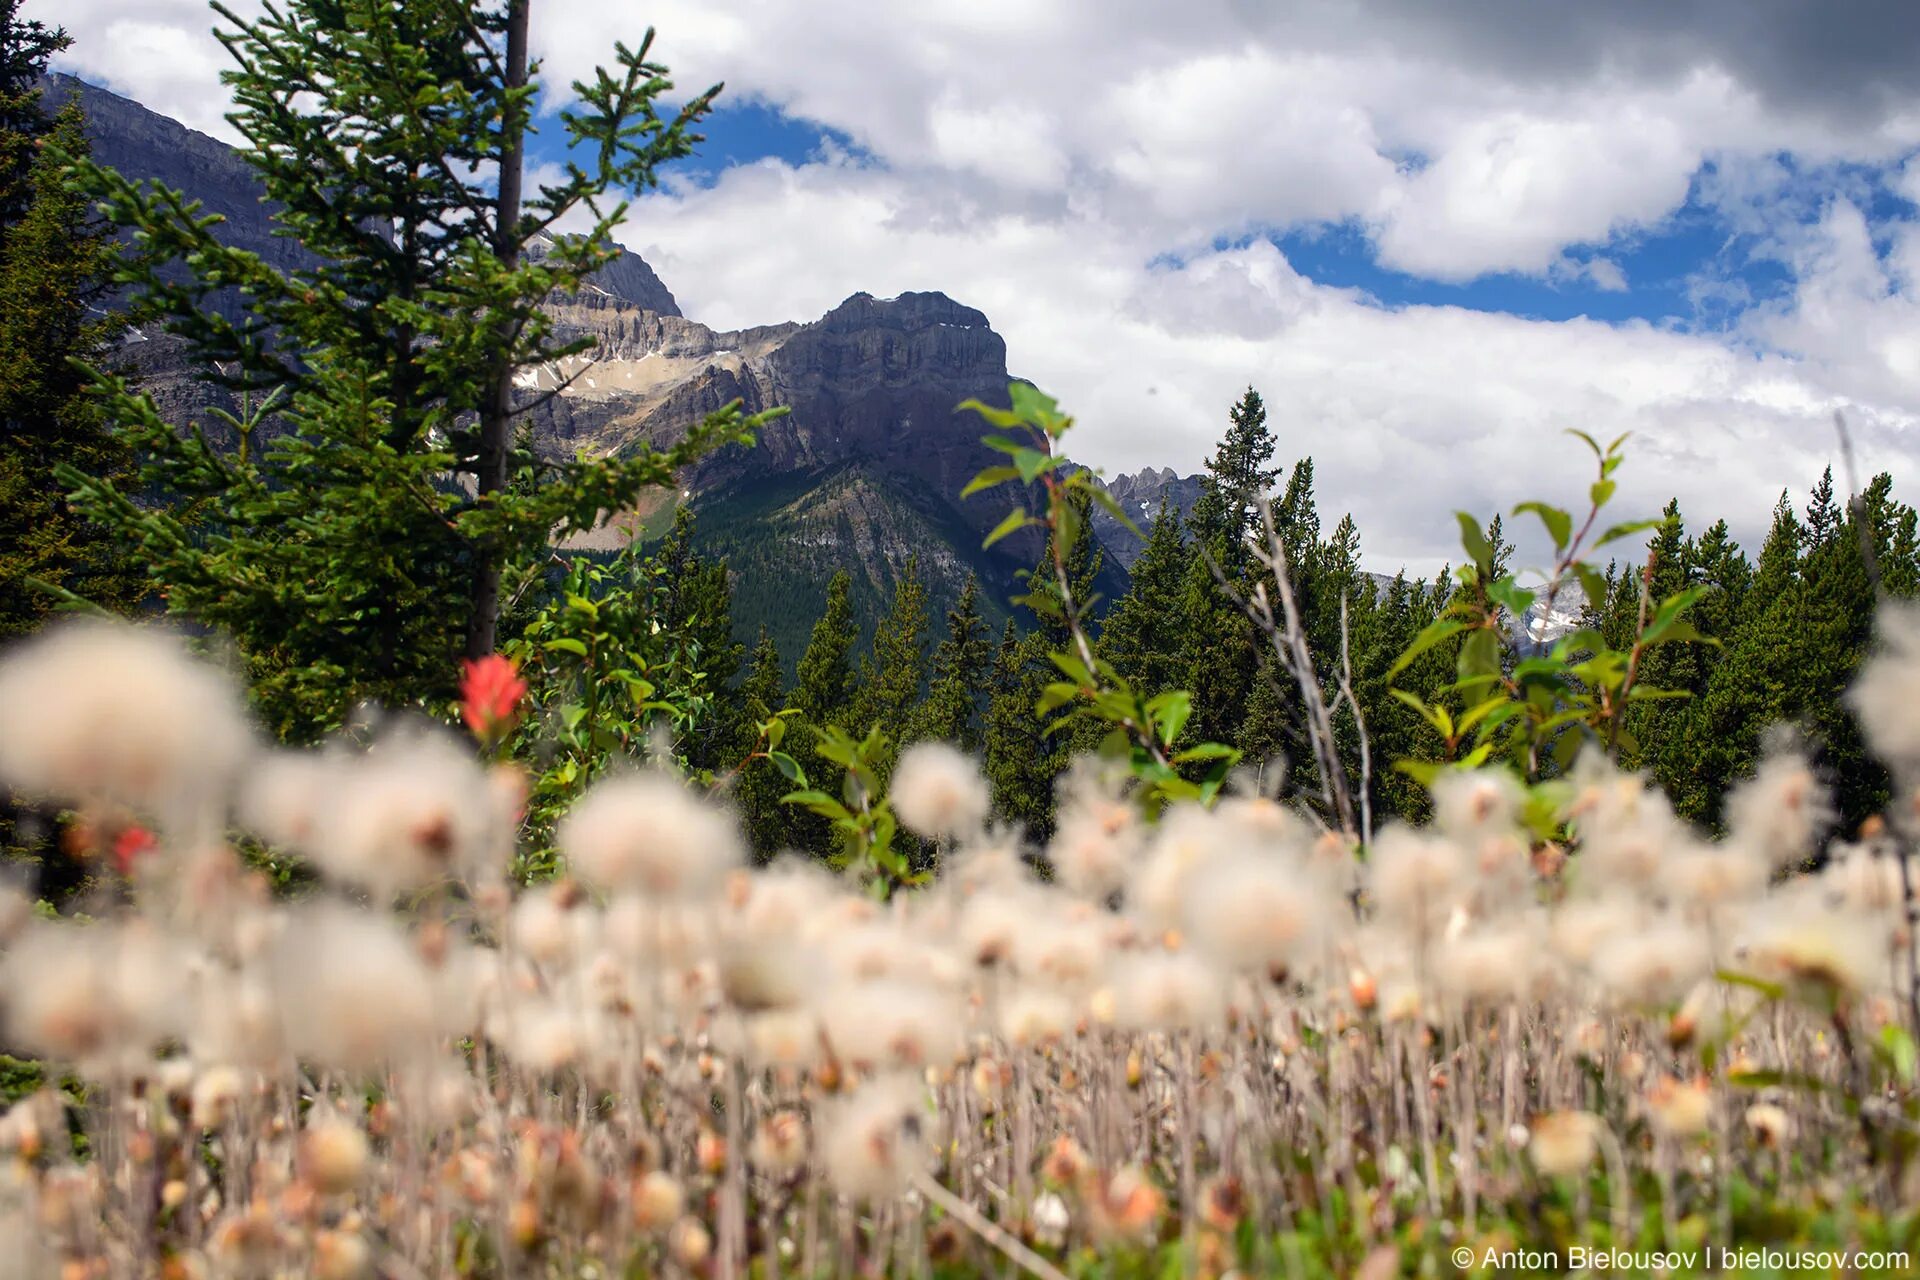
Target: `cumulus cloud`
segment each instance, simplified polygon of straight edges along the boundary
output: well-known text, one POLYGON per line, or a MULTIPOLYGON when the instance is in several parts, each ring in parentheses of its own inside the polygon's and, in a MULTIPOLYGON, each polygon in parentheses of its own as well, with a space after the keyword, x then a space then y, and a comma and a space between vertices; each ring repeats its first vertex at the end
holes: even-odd
MULTIPOLYGON (((804 166, 761 160, 645 196, 627 236, 697 318, 726 326, 814 317, 851 293, 939 289, 986 311, 1007 338, 1014 369, 1058 393, 1084 422, 1078 452, 1107 467, 1196 466, 1219 432, 1226 405, 1250 382, 1266 393, 1288 453, 1315 455, 1326 502, 1359 518, 1375 565, 1443 557, 1451 493, 1485 511, 1533 495, 1557 474, 1579 493, 1581 454, 1560 429, 1639 432, 1621 501, 1645 509, 1676 495, 1691 512, 1728 514, 1752 538, 1781 486, 1804 488, 1831 451, 1830 411, 1848 407, 1865 464, 1907 474, 1920 400, 1914 296, 1920 239, 1874 190, 1920 199, 1920 5, 1864 0, 1839 10, 1812 0, 1461 0, 1186 1, 1173 21, 1151 0, 1042 4, 1026 0, 657 1, 639 18, 595 0, 537 0, 533 38, 556 106, 620 38, 634 44, 649 20, 684 96, 724 79, 731 99, 757 101, 850 138, 860 160, 829 150, 804 166), (1550 322, 1457 307, 1395 306, 1308 279, 1267 234, 1337 225, 1364 235, 1380 268, 1453 283, 1518 272, 1572 289, 1631 290, 1633 240, 1666 229, 1681 208, 1707 210, 1741 253, 1699 265, 1685 286, 1713 331, 1681 332, 1650 323, 1550 322), (1774 263, 1782 282, 1757 297, 1743 270, 1746 253, 1774 263)), ((28 0, 27 12, 67 23, 79 41, 65 64, 198 127, 220 129, 219 51, 197 0, 28 0)))
MULTIPOLYGON (((1863 393, 1861 376, 1804 352, 1762 353, 1746 340, 1676 333, 1642 321, 1618 326, 1583 319, 1554 323, 1455 307, 1385 307, 1361 292, 1314 285, 1265 239, 1143 268, 1144 246, 1126 232, 1089 219, 1050 221, 1008 214, 943 224, 916 217, 914 184, 882 169, 766 163, 725 173, 713 186, 684 185, 643 199, 629 240, 670 280, 688 313, 726 327, 818 314, 838 301, 852 278, 879 295, 937 287, 986 312, 1006 337, 1014 370, 1056 393, 1083 424, 1076 450, 1112 470, 1167 464, 1193 470, 1224 426, 1225 409, 1249 382, 1266 395, 1285 456, 1313 455, 1325 503, 1359 520, 1370 565, 1433 568, 1450 554, 1451 509, 1462 504, 1487 513, 1537 495, 1573 502, 1584 491, 1586 452, 1563 431, 1636 432, 1619 500, 1623 512, 1653 512, 1671 496, 1698 516, 1728 515, 1739 533, 1756 540, 1780 489, 1805 490, 1832 452, 1831 410, 1849 409, 1867 465, 1891 467, 1909 483, 1920 379, 1863 393)), ((1885 332, 1899 333, 1899 317, 1885 316, 1885 332)))

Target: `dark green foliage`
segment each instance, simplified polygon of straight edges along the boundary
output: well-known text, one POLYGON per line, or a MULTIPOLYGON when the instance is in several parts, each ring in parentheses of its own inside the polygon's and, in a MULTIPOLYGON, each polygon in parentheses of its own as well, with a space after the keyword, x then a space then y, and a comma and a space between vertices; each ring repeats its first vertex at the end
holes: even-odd
POLYGON ((947 634, 934 653, 931 665, 931 681, 926 697, 913 718, 909 740, 946 741, 971 754, 980 751, 983 738, 981 712, 995 657, 988 627, 979 610, 978 580, 970 576, 956 605, 947 612, 947 634))
POLYGON ((35 82, 50 52, 66 45, 64 34, 15 19, 14 3, 0 7, 0 641, 36 629, 65 593, 119 612, 133 608, 145 594, 141 577, 105 529, 76 511, 53 473, 62 464, 98 479, 124 480, 132 466, 131 454, 114 436, 99 404, 84 394, 88 380, 71 362, 101 354, 115 326, 98 311, 115 250, 84 197, 66 185, 56 153, 85 155, 87 144, 79 106, 71 102, 51 122, 42 116, 35 82))
POLYGON ((1010 620, 1003 631, 993 668, 986 716, 984 749, 986 772, 993 794, 995 814, 1002 820, 1022 826, 1034 839, 1044 839, 1052 826, 1054 777, 1066 766, 1066 753, 1059 734, 1049 735, 1034 709, 1053 675, 1047 662, 1048 642, 1038 630, 1021 635, 1010 620))
POLYGON ((791 704, 814 724, 823 725, 843 720, 850 709, 853 695, 853 651, 858 635, 853 618, 850 598, 851 576, 844 571, 834 576, 828 589, 824 611, 813 627, 811 639, 799 662, 791 704))
POLYGON ((909 717, 920 696, 927 676, 928 661, 925 646, 927 624, 926 591, 915 560, 909 560, 896 583, 892 605, 875 630, 870 657, 862 659, 855 697, 848 717, 854 727, 862 731, 878 726, 891 744, 878 761, 880 777, 888 776, 900 744, 910 732, 909 717))
POLYGON ((1192 557, 1179 514, 1163 501, 1141 553, 1132 566, 1129 589, 1106 613, 1099 640, 1099 653, 1126 679, 1150 691, 1178 688, 1187 672, 1184 632, 1186 577, 1192 557))
POLYGON ((51 27, 38 20, 21 21, 18 15, 22 0, 0 0, 0 227, 11 227, 22 221, 28 207, 40 196, 33 172, 38 163, 37 151, 41 141, 51 132, 52 124, 43 110, 38 83, 53 55, 71 46, 72 40, 63 28, 51 27))
POLYGON ((460 653, 492 648, 499 602, 540 576, 550 540, 592 525, 718 442, 747 439, 754 424, 729 405, 672 449, 595 462, 542 460, 506 435, 514 375, 585 348, 557 338, 542 302, 579 286, 614 253, 607 238, 626 210, 613 193, 652 185, 657 167, 688 152, 713 93, 696 96, 670 121, 655 114, 654 101, 671 87, 647 51, 620 49, 616 70, 575 88, 579 104, 562 119, 588 161, 522 200, 522 142, 537 87, 523 76, 525 8, 499 0, 297 0, 250 23, 226 12, 221 37, 238 66, 225 74, 244 151, 304 265, 286 271, 221 242, 178 192, 139 187, 75 155, 77 180, 141 246, 119 271, 136 316, 180 336, 194 365, 235 393, 280 393, 271 410, 224 424, 241 438, 238 453, 214 448, 198 424, 171 423, 116 375, 101 374, 102 389, 128 443, 147 455, 140 486, 160 502, 135 504, 132 489, 64 471, 86 511, 133 545, 175 611, 234 637, 266 721, 285 738, 309 738, 338 725, 362 699, 398 706, 448 697, 460 653), (552 237, 550 228, 577 211, 591 216, 585 235, 552 237))
POLYGON ((795 844, 795 811, 781 802, 791 786, 775 769, 758 760, 742 765, 759 741, 758 725, 770 720, 787 705, 780 652, 772 637, 763 630, 754 648, 748 672, 733 700, 736 710, 730 756, 739 771, 730 778, 733 799, 739 810, 748 840, 757 857, 764 860, 795 844))
MULTIPOLYGON (((695 520, 691 509, 679 508, 671 530, 651 556, 661 575, 662 593, 657 621, 674 630, 697 653, 707 688, 723 691, 736 683, 747 649, 735 639, 732 615, 731 580, 727 562, 708 559, 695 551, 695 520)), ((730 704, 690 726, 679 745, 688 766, 709 772, 728 763, 723 751, 740 733, 730 704)))

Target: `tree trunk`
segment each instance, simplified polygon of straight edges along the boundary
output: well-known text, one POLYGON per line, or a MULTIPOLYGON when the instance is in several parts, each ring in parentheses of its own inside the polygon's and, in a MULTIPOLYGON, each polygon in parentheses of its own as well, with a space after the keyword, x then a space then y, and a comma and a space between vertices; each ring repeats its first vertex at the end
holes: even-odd
MULTIPOLYGON (((500 322, 500 365, 480 412, 477 481, 478 499, 483 503, 507 486, 508 431, 512 407, 512 317, 504 317, 500 322)), ((520 246, 518 227, 521 215, 524 161, 524 131, 515 106, 504 116, 495 225, 495 256, 508 271, 519 266, 520 246)), ((467 656, 476 659, 494 651, 497 641, 503 549, 495 539, 484 539, 474 546, 473 594, 466 646, 467 656)), ((528 73, 528 25, 531 0, 510 0, 507 19, 506 90, 510 92, 526 85, 528 73)))

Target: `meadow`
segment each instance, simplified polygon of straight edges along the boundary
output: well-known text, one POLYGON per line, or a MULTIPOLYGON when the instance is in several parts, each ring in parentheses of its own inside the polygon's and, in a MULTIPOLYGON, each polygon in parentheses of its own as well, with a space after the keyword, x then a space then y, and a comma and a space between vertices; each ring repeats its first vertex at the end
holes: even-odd
MULTIPOLYGON (((77 915, 54 920, 16 889, 4 909, 6 1041, 44 1062, 44 1081, 0 1118, 8 1274, 216 1276, 1450 1275, 1499 1264, 1761 1263, 1816 1249, 1859 1254, 1859 1273, 1903 1274, 1916 1241, 1912 891, 1902 810, 1850 840, 1827 840, 1824 786, 1801 758, 1780 753, 1730 797, 1727 834, 1710 842, 1677 820, 1662 796, 1590 751, 1564 781, 1565 846, 1529 834, 1525 790, 1504 768, 1454 771, 1436 781, 1432 824, 1383 828, 1364 852, 1296 807, 1243 790, 1146 814, 1125 775, 1088 758, 1065 782, 1058 831, 1043 852, 994 827, 978 765, 939 743, 910 747, 894 771, 891 812, 937 852, 938 877, 885 895, 811 861, 752 866, 726 805, 658 767, 610 771, 561 819, 562 878, 522 885, 509 877, 525 776, 446 728, 396 718, 366 743, 297 751, 266 745, 228 675, 163 631, 96 622, 52 629, 0 665, 0 771, 12 785, 77 807, 75 849, 96 859, 105 889, 77 915), (320 882, 289 899, 235 851, 234 829, 309 860, 320 882)), ((1879 752, 1920 767, 1920 618, 1893 613, 1855 701, 1879 752)), ((512 686, 470 688, 474 724, 511 707, 512 686)))

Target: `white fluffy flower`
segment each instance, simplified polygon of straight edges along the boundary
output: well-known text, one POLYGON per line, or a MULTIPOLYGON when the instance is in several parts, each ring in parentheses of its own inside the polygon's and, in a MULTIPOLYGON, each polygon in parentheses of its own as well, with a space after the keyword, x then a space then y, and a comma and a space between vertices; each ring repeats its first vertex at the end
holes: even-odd
POLYGON ((13 650, 0 665, 0 778, 25 792, 78 801, 96 800, 125 805, 169 822, 202 821, 221 802, 251 747, 251 732, 234 684, 218 669, 192 657, 178 637, 159 629, 92 621, 53 628, 13 650))
POLYGON ((906 1191, 916 1177, 927 1169, 931 1159, 930 1118, 923 1088, 908 1077, 884 1078, 865 1086, 846 1101, 833 1108, 818 1127, 823 1136, 822 1153, 828 1177, 838 1191, 857 1201, 887 1201, 906 1191))
POLYGON ((1296 864, 1268 852, 1248 852, 1216 858, 1195 872, 1185 899, 1184 934, 1202 951, 1228 968, 1275 976, 1298 971, 1321 958, 1329 924, 1338 919, 1343 908, 1317 892, 1317 883, 1296 864))
POLYGON ((906 828, 927 839, 946 840, 974 834, 984 825, 991 804, 987 785, 974 761, 945 743, 923 742, 908 748, 901 756, 892 779, 891 796, 894 811, 906 828))
POLYGON ((1920 770, 1920 718, 1914 711, 1920 704, 1920 607, 1889 605, 1882 607, 1878 620, 1880 650, 1862 669, 1847 697, 1871 747, 1884 761, 1909 775, 1920 770))
POLYGON ((495 797, 485 771, 470 753, 447 734, 410 728, 385 738, 362 755, 296 763, 282 759, 251 794, 252 806, 287 838, 307 830, 308 838, 294 842, 330 879, 363 887, 382 899, 449 879, 475 879, 504 870, 507 859, 506 835, 497 823, 495 797))
POLYGON ((632 889, 657 899, 704 900, 716 894, 730 870, 744 862, 745 847, 734 817, 690 793, 679 781, 663 773, 647 772, 608 779, 597 784, 564 820, 558 833, 558 844, 579 876, 608 890, 632 889))

